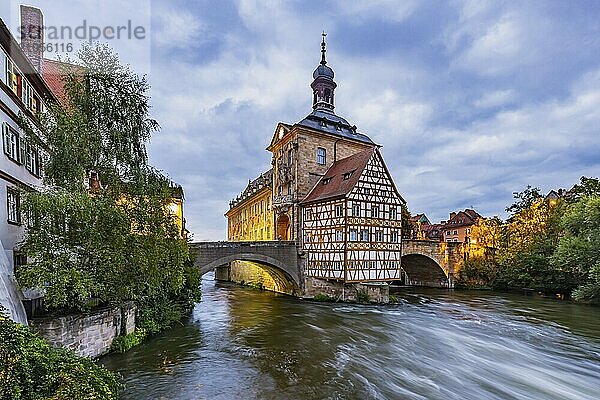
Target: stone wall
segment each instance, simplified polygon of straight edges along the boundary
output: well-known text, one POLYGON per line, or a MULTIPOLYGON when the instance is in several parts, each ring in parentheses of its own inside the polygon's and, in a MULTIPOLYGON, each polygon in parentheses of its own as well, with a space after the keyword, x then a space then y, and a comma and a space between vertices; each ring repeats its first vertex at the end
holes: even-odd
POLYGON ((79 314, 60 317, 54 317, 36 318, 29 321, 31 328, 55 347, 64 347, 73 350, 76 354, 81 356, 96 357, 109 351, 113 341, 118 335, 132 333, 135 329, 135 320, 136 308, 131 302, 121 308, 117 307, 98 310, 90 314, 79 314))
POLYGON ((313 298, 319 294, 324 295, 343 301, 357 301, 360 293, 365 293, 371 302, 376 303, 389 303, 389 284, 383 282, 355 283, 344 283, 339 281, 322 279, 311 277, 305 278, 304 293, 303 298, 313 298))

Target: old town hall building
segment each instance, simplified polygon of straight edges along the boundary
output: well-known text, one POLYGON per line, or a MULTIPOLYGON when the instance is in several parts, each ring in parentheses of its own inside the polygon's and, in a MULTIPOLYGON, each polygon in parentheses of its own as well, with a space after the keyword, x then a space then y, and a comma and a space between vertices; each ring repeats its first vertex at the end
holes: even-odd
POLYGON ((401 235, 401 216, 400 207, 404 200, 399 193, 381 155, 378 145, 343 118, 334 113, 335 90, 334 71, 327 65, 325 40, 323 36, 320 63, 313 73, 312 90, 313 112, 295 124, 278 123, 267 150, 272 153, 272 169, 250 182, 242 194, 230 202, 230 209, 226 214, 228 221, 228 241, 295 240, 307 255, 303 273, 307 277, 331 279, 347 282, 400 280, 401 235))

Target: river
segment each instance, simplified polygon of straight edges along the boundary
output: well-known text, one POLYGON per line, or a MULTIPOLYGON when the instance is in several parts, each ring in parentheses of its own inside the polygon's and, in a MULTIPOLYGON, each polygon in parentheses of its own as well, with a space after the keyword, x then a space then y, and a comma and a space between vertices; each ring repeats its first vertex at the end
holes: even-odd
POLYGON ((500 399, 600 399, 600 308, 532 296, 483 292, 451 292, 443 290, 410 290, 401 295, 399 305, 367 306, 310 302, 229 284, 216 283, 207 274, 203 282, 203 300, 196 307, 188 323, 157 336, 124 354, 109 355, 100 360, 109 368, 123 374, 126 384, 123 399, 500 399))

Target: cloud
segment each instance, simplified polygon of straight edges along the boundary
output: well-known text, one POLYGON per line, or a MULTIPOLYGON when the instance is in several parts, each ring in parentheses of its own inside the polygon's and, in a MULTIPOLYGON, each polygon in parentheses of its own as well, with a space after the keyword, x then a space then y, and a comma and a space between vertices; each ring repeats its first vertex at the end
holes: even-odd
POLYGON ((515 98, 515 92, 511 89, 506 90, 500 90, 486 93, 481 97, 474 102, 474 106, 481 108, 490 108, 502 106, 513 101, 515 98))
MULTIPOLYGON (((318 62, 322 29, 328 30, 328 63, 336 72, 336 111, 383 146, 382 152, 397 184, 413 212, 426 212, 432 221, 447 219, 448 211, 474 206, 484 215, 502 214, 513 193, 530 184, 546 189, 571 186, 582 175, 599 174, 600 136, 596 127, 600 126, 600 5, 590 3, 455 1, 445 3, 380 1, 359 3, 342 1, 280 2, 247 0, 215 2, 152 1, 152 66, 150 76, 153 116, 160 121, 163 130, 154 136, 149 146, 150 161, 184 187, 186 194, 186 219, 196 239, 225 239, 227 202, 243 190, 249 180, 270 167, 270 155, 265 149, 278 121, 295 123, 311 111, 311 74, 318 62)), ((91 10, 82 3, 33 0, 44 6, 47 23, 58 24, 66 15, 74 24, 91 10)), ((144 56, 128 42, 116 45, 124 62, 143 67, 144 56)), ((124 12, 118 7, 102 7, 103 21, 121 21, 124 16, 136 14, 132 5, 124 12)))
POLYGON ((154 20, 153 23, 153 36, 152 34, 153 43, 158 46, 167 46, 171 48, 175 47, 183 49, 191 47, 193 45, 198 45, 198 41, 205 41, 207 32, 206 25, 201 19, 186 10, 176 10, 172 8, 162 7, 158 9, 153 11, 154 20))

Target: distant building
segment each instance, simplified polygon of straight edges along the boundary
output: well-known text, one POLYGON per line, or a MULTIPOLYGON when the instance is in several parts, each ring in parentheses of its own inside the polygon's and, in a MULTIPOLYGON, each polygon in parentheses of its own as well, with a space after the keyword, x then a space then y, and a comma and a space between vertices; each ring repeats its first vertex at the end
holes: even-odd
POLYGON ((444 223, 442 227, 443 241, 448 242, 460 242, 469 243, 472 226, 476 224, 479 219, 483 217, 473 209, 466 209, 463 211, 455 212, 451 212, 449 216, 450 217, 448 221, 444 223))
POLYGON ((431 224, 429 220, 425 214, 421 213, 422 214, 418 214, 411 216, 410 221, 412 228, 410 237, 413 239, 422 240, 426 239, 423 228, 431 224))
POLYGON ((424 239, 427 240, 438 241, 442 241, 443 237, 443 224, 426 224, 421 226, 421 231, 424 239))

